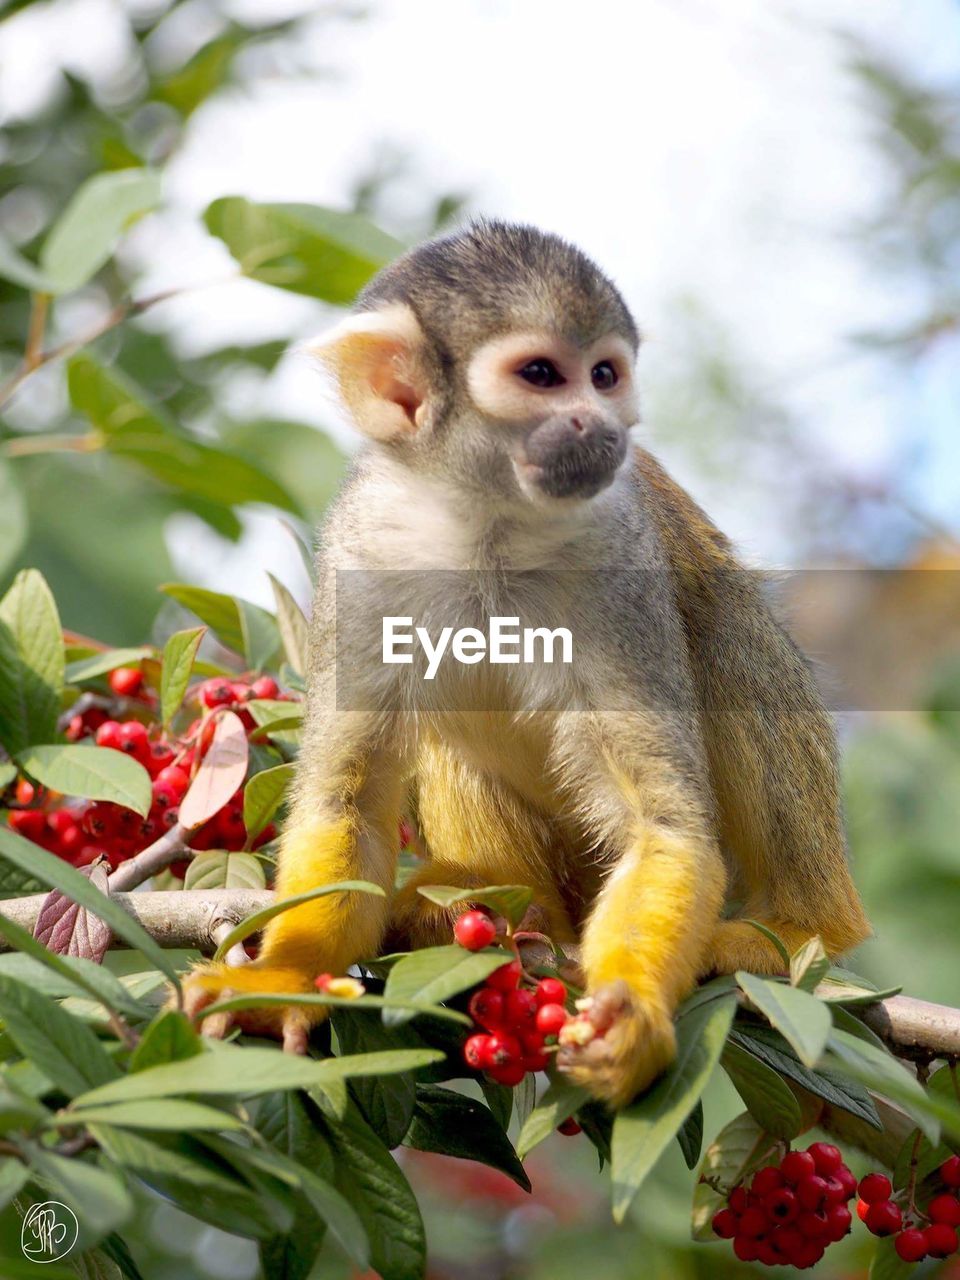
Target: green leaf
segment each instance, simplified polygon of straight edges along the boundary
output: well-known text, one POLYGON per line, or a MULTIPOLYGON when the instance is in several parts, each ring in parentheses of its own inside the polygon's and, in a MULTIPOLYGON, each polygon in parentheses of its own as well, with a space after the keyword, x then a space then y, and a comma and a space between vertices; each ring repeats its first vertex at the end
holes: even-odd
POLYGON ((928 1094, 913 1075, 887 1051, 838 1029, 834 1029, 829 1039, 827 1064, 844 1074, 851 1076, 869 1089, 890 1098, 904 1108, 931 1143, 935 1145, 939 1140, 941 1124, 954 1140, 960 1140, 960 1111, 945 1100, 928 1094))
POLYGON ((524 1190, 531 1191, 530 1181, 511 1143, 486 1106, 462 1094, 432 1085, 419 1085, 417 1089, 417 1099, 412 1123, 403 1144, 414 1149, 477 1161, 503 1173, 524 1190))
POLYGON ((17 759, 23 770, 46 787, 70 796, 113 802, 146 817, 152 804, 151 778, 144 766, 125 753, 111 748, 82 744, 34 746, 18 753, 17 759))
POLYGON ((906 1277, 916 1275, 918 1265, 901 1260, 895 1250, 894 1237, 878 1240, 868 1275, 868 1280, 906 1280, 906 1277))
MULTIPOLYGON (((5 460, 0 459, 0 581, 4 581, 20 554, 28 532, 28 513, 25 497, 12 468, 5 460)), ((0 275, 2 275, 2 261, 0 261, 0 275)))
POLYGON ((30 1170, 18 1160, 9 1158, 0 1161, 0 1214, 4 1211, 13 1199, 21 1190, 30 1176, 30 1170))
POLYGON ((800 989, 740 971, 736 975, 737 982, 752 1003, 784 1037, 793 1048, 803 1064, 813 1069, 823 1052, 832 1024, 828 1008, 815 997, 800 989))
POLYGON ((307 667, 308 639, 309 624, 299 605, 288 589, 272 575, 268 573, 277 609, 277 623, 283 643, 284 654, 291 667, 300 675, 305 674, 307 667))
POLYGON ((51 970, 66 980, 71 995, 78 989, 85 991, 98 1003, 115 1012, 119 1009, 137 1008, 137 1004, 127 996, 113 974, 96 964, 78 957, 67 957, 51 951, 20 925, 0 912, 0 934, 18 951, 51 970))
POLYGON ((312 1006, 347 1009, 357 1012, 373 1010, 408 1010, 410 1017, 426 1015, 445 1022, 454 1022, 461 1026, 472 1026, 472 1020, 465 1014, 453 1009, 420 1001, 392 999, 377 995, 365 995, 345 997, 335 996, 325 992, 307 993, 256 993, 231 996, 204 1007, 194 1015, 196 1020, 202 1020, 216 1013, 291 1004, 307 1007, 312 1006))
MULTIPOLYGON (((166 1130, 176 1132, 241 1130, 247 1127, 238 1118, 226 1112, 187 1099, 179 1098, 175 1100, 163 1099, 147 1099, 99 1107, 85 1107, 80 1121, 84 1124, 100 1122, 116 1127, 153 1130, 166 1130)), ((67 1111, 58 1118, 60 1123, 70 1118, 73 1112, 67 1111)))
POLYGON ((276 658, 281 644, 277 623, 273 616, 260 607, 244 600, 237 600, 244 645, 243 650, 248 666, 255 671, 261 671, 276 658))
MULTIPOLYGON (((94 991, 98 1002, 104 1006, 140 1018, 147 1012, 147 1007, 111 972, 95 962, 81 957, 51 953, 44 947, 45 954, 42 959, 31 950, 30 954, 20 951, 0 955, 0 973, 14 978, 55 999, 77 998, 81 990, 94 991)), ((13 923, 0 916, 3 924, 13 923)), ((35 946, 43 946, 37 940, 33 939, 35 946)), ((18 940, 23 933, 16 933, 18 940)))
MULTIPOLYGON (((351 1081, 350 1092, 371 1128, 389 1148, 397 1147, 404 1139, 413 1117, 416 1098, 415 1078, 413 1072, 377 1077, 366 1077, 351 1081)), ((379 1018, 372 1018, 360 1011, 345 1006, 334 1010, 332 1021, 337 1038, 338 1052, 353 1055, 409 1046, 402 1039, 405 1029, 385 1028, 379 1018)), ((411 1042, 418 1043, 415 1032, 411 1042)))
MULTIPOLYGON (((509 962, 510 957, 500 949, 469 952, 456 945, 422 949, 405 956, 393 966, 386 981, 384 994, 388 999, 413 1000, 436 1004, 480 983, 496 969, 509 962)), ((414 1014, 398 1009, 384 1011, 384 1025, 398 1026, 409 1020, 414 1014)))
POLYGON ((107 650, 72 662, 67 665, 65 675, 66 681, 71 684, 85 683, 118 667, 139 665, 142 659, 154 656, 155 650, 150 646, 133 647, 107 650))
POLYGON ((54 1192, 54 1197, 67 1204, 76 1215, 80 1226, 80 1249, 90 1248, 105 1235, 127 1224, 135 1214, 132 1196, 116 1172, 98 1167, 87 1160, 66 1158, 48 1151, 36 1144, 27 1144, 26 1148, 32 1169, 41 1176, 54 1192))
POLYGON ((748 1028, 735 1028, 731 1033, 730 1043, 735 1043, 758 1057, 775 1071, 794 1081, 831 1105, 846 1111, 880 1131, 883 1127, 875 1105, 866 1090, 842 1076, 821 1067, 814 1071, 808 1069, 800 1063, 781 1036, 770 1028, 752 1026, 748 1028))
POLYGON ((213 737, 196 774, 179 806, 179 823, 188 830, 196 828, 220 811, 242 785, 246 775, 249 753, 246 731, 240 718, 232 711, 217 712, 213 737))
POLYGON ((241 627, 239 611, 236 600, 228 595, 180 583, 165 583, 158 588, 197 616, 214 631, 224 645, 238 654, 244 651, 244 637, 241 627))
POLYGON ((256 1190, 213 1155, 198 1141, 186 1136, 169 1135, 155 1131, 150 1138, 103 1124, 92 1124, 89 1130, 108 1157, 123 1168, 132 1172, 162 1194, 167 1196, 187 1214, 234 1234, 255 1238, 267 1238, 280 1229, 289 1229, 290 1221, 287 1209, 256 1190))
POLYGON ((370 1266, 382 1280, 425 1280, 426 1246, 423 1224, 416 1199, 404 1175, 384 1145, 362 1120, 353 1107, 342 1122, 327 1121, 325 1131, 335 1154, 335 1185, 359 1216, 370 1244, 370 1266))
POLYGON ((261 861, 254 854, 219 850, 197 854, 189 864, 184 881, 184 890, 206 890, 228 888, 263 889, 266 883, 265 873, 261 861))
POLYGON ((41 270, 18 252, 5 236, 0 236, 0 277, 35 293, 52 293, 52 283, 41 270))
POLYGON ((688 1169, 694 1169, 699 1161, 702 1148, 704 1120, 702 1101, 698 1101, 684 1123, 678 1131, 677 1137, 685 1163, 688 1169))
POLYGON ((205 626, 174 632, 167 641, 163 649, 161 676, 161 714, 164 725, 169 726, 181 705, 189 684, 199 646, 207 630, 205 626))
POLYGON ((115 1080, 119 1072, 95 1035, 83 1022, 63 1011, 56 1003, 25 984, 5 975, 0 975, 0 1011, 6 1031, 23 1055, 34 1063, 69 1097, 115 1080))
POLYGON ((55 602, 46 581, 36 569, 26 569, 19 572, 0 604, 0 741, 11 755, 35 743, 52 741, 55 736, 64 681, 64 658, 61 626, 55 602))
POLYGON ((613 1212, 615 1221, 622 1222, 641 1185, 666 1147, 696 1105, 721 1055, 736 1009, 736 998, 730 996, 707 1003, 688 1015, 677 1025, 677 1058, 645 1094, 618 1114, 614 1122, 612 1146, 613 1212))
POLYGON ((124 169, 92 176, 79 188, 45 240, 40 256, 40 267, 49 284, 47 291, 56 294, 70 292, 84 284, 107 262, 120 238, 132 222, 158 204, 161 197, 160 174, 146 169, 124 169))
POLYGON ((141 951, 147 960, 168 977, 179 991, 180 978, 166 953, 136 921, 77 870, 59 858, 5 828, 0 827, 0 858, 33 875, 48 887, 56 889, 100 918, 133 949, 141 951))
POLYGON ((553 1078, 539 1103, 532 1111, 520 1130, 516 1146, 519 1157, 524 1158, 536 1146, 550 1136, 561 1123, 572 1116, 588 1101, 590 1096, 587 1090, 569 1081, 566 1077, 558 1076, 553 1078))
POLYGON ((410 1070, 441 1060, 442 1054, 429 1050, 402 1050, 318 1060, 286 1054, 278 1049, 218 1044, 207 1048, 201 1060, 195 1058, 151 1067, 89 1091, 73 1101, 76 1108, 140 1099, 199 1094, 222 1094, 232 1096, 254 1096, 259 1093, 292 1088, 318 1088, 360 1075, 374 1075, 410 1070))
POLYGON ((285 763, 257 773, 248 782, 244 790, 244 823, 249 839, 255 838, 271 821, 282 803, 295 772, 293 764, 285 763))
POLYGON ((332 893, 352 891, 385 896, 384 890, 379 886, 367 881, 343 881, 316 888, 295 896, 275 902, 241 921, 228 933, 219 946, 215 954, 215 959, 221 959, 236 943, 261 930, 269 920, 282 913, 301 904, 332 893))
POLYGON ((440 906, 449 907, 458 902, 478 903, 489 908, 505 918, 515 927, 521 922, 533 898, 533 890, 525 886, 491 886, 480 889, 464 889, 460 887, 426 885, 418 887, 418 893, 440 906))
POLYGON ((218 199, 204 212, 204 222, 211 233, 224 241, 245 275, 265 283, 341 305, 349 303, 368 280, 403 249, 401 245, 360 216, 305 204, 258 204, 238 196, 218 199))
POLYGON ((18 771, 16 767, 12 762, 6 761, 0 761, 0 795, 14 782, 18 775, 18 771))
POLYGON ((790 981, 792 985, 808 992, 813 992, 831 967, 820 936, 813 936, 795 952, 790 961, 790 981))
POLYGON ((743 922, 749 925, 760 933, 771 942, 777 951, 787 969, 789 969, 790 961, 790 955, 783 941, 778 934, 758 920, 746 918, 743 922))
POLYGON ((129 1060, 128 1069, 131 1074, 157 1065, 189 1059, 201 1053, 203 1049, 200 1037, 185 1014, 173 1009, 161 1011, 144 1031, 129 1060))
MULTIPOLYGON (((255 1124, 261 1135, 275 1150, 329 1185, 333 1175, 333 1153, 304 1094, 293 1091, 270 1094, 260 1099, 256 1107, 255 1124)), ((288 1276, 293 1280, 307 1280, 326 1232, 326 1213, 320 1216, 301 1191, 294 1199, 294 1224, 289 1232, 264 1242, 260 1250, 265 1274, 288 1276)), ((358 1266, 366 1266, 366 1236, 357 1219, 357 1233, 352 1245, 362 1253, 356 1260, 358 1266)), ((356 1218, 352 1208, 343 1201, 347 1211, 333 1213, 332 1218, 349 1230, 350 1220, 356 1218)))
POLYGON ((727 1124, 707 1149, 700 1167, 694 1197, 692 1219, 692 1233, 695 1240, 715 1240, 711 1225, 712 1217, 723 1205, 729 1191, 778 1154, 777 1140, 762 1130, 750 1113, 744 1113, 727 1124), (710 1183, 723 1188, 718 1193, 710 1183))
POLYGON ((535 1073, 527 1072, 525 1076, 513 1090, 513 1109, 518 1128, 522 1129, 533 1110, 537 1102, 535 1073))
POLYGON ((732 1041, 726 1045, 721 1061, 724 1068, 748 1110, 766 1132, 787 1140, 794 1138, 802 1128, 802 1117, 796 1097, 777 1072, 732 1041))

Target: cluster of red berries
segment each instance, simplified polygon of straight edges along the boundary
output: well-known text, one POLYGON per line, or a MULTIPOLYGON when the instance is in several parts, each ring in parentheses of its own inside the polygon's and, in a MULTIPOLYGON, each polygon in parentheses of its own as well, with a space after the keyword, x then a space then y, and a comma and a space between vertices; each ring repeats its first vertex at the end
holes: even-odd
MULTIPOLYGON (((19 779, 14 793, 16 806, 6 815, 9 827, 76 866, 86 865, 104 854, 112 869, 144 849, 177 823, 180 804, 215 731, 214 717, 206 713, 193 721, 180 736, 169 735, 158 726, 149 727, 137 715, 156 707, 156 697, 145 685, 141 668, 121 667, 109 673, 108 681, 119 708, 121 699, 133 700, 131 719, 115 719, 97 705, 73 716, 65 733, 72 742, 92 737, 98 746, 123 751, 144 766, 152 778, 152 805, 146 818, 118 804, 99 801, 68 805, 24 779, 19 779)), ((272 677, 262 676, 251 683, 214 678, 195 686, 187 696, 207 713, 223 708, 235 710, 249 732, 257 726, 243 704, 253 699, 293 700, 272 677)), ((243 792, 241 787, 213 817, 190 835, 190 846, 197 850, 224 849, 234 851, 245 848, 248 836, 243 819, 243 792)), ((275 837, 277 829, 270 823, 252 843, 255 849, 275 837)), ((182 878, 189 864, 186 860, 173 863, 172 872, 182 878)))
POLYGON ((850 1233, 852 1217, 848 1204, 857 1193, 857 1180, 846 1165, 837 1146, 817 1141, 804 1151, 790 1150, 779 1163, 766 1166, 755 1173, 748 1187, 740 1184, 729 1194, 727 1206, 713 1216, 713 1231, 723 1239, 732 1239, 734 1254, 742 1261, 758 1261, 765 1265, 791 1265, 798 1269, 807 1269, 819 1262, 828 1246, 850 1233))
MULTIPOLYGON (((548 1049, 570 1017, 566 1009, 567 991, 563 982, 555 978, 543 978, 532 987, 523 987, 524 974, 520 960, 515 958, 496 969, 472 995, 468 1008, 478 1030, 466 1040, 463 1050, 464 1060, 471 1069, 486 1072, 494 1081, 512 1087, 520 1083, 527 1073, 545 1070, 549 1061, 548 1049)), ((455 941, 469 950, 476 951, 495 943, 497 935, 495 924, 484 911, 472 910, 460 916, 454 926, 455 941)), ((579 1125, 572 1119, 559 1129, 565 1133, 579 1133, 579 1125)))
POLYGON ((918 1263, 928 1257, 942 1259, 957 1253, 960 1222, 960 1156, 953 1155, 939 1167, 940 1178, 947 1190, 937 1194, 929 1202, 925 1215, 908 1208, 907 1216, 891 1198, 893 1191, 891 1182, 885 1175, 874 1173, 862 1179, 859 1185, 858 1215, 872 1233, 878 1236, 895 1236, 894 1247, 901 1261, 918 1263))

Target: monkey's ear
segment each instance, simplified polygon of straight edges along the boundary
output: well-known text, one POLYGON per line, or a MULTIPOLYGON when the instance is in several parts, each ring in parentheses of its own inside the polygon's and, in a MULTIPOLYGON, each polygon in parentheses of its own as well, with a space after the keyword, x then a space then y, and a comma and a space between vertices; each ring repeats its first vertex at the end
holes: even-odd
POLYGON ((425 339, 412 309, 403 304, 394 304, 381 309, 350 316, 327 335, 308 345, 308 349, 334 377, 344 403, 360 430, 375 439, 386 440, 414 432, 424 423, 428 386, 421 359, 425 339))

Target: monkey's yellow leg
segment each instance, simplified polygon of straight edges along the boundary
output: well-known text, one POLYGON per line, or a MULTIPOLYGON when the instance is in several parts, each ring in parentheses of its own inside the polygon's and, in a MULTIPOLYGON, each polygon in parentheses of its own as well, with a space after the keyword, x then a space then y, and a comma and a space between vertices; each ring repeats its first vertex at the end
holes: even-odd
POLYGON ((677 1003, 693 988, 723 901, 725 874, 719 853, 709 837, 653 826, 642 831, 627 849, 606 882, 585 930, 582 955, 588 990, 595 1003, 588 1015, 602 1033, 585 1046, 564 1046, 558 1057, 558 1067, 596 1096, 618 1107, 627 1103, 669 1065, 676 1052, 673 1016, 677 1003))
MULTIPOLYGON (((357 892, 339 892, 323 896, 278 915, 267 925, 258 960, 237 968, 214 962, 198 966, 185 980, 186 1009, 191 1015, 229 994, 310 992, 317 973, 342 974, 350 964, 376 953, 386 916, 388 898, 357 892)), ((363 835, 351 818, 332 822, 316 818, 292 822, 283 835, 276 887, 278 898, 289 898, 319 886, 349 879, 369 879, 390 891, 395 860, 396 832, 391 841, 387 833, 363 835)), ((306 1009, 292 1004, 243 1011, 235 1015, 214 1014, 204 1021, 204 1032, 221 1037, 232 1024, 254 1034, 272 1035, 282 1039, 286 1049, 303 1052, 310 1026, 324 1016, 323 1008, 306 1009)))
MULTIPOLYGON (((788 968, 779 951, 771 941, 745 920, 719 921, 709 943, 701 969, 701 975, 732 973, 741 970, 763 974, 783 974, 788 968)), ((820 936, 828 955, 835 959, 864 939, 864 933, 843 930, 831 925, 811 926, 801 925, 748 910, 746 914, 762 923, 779 936, 790 954, 816 933, 820 936)))

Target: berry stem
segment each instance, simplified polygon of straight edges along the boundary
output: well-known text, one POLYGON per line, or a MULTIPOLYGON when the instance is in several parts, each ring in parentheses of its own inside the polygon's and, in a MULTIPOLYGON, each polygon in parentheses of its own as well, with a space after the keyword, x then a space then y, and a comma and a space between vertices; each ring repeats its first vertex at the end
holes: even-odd
POLYGON ((908 1213, 915 1217, 923 1217, 916 1204, 916 1189, 918 1177, 918 1165, 922 1139, 922 1133, 918 1128, 912 1145, 908 1180, 905 1192, 908 1213))

